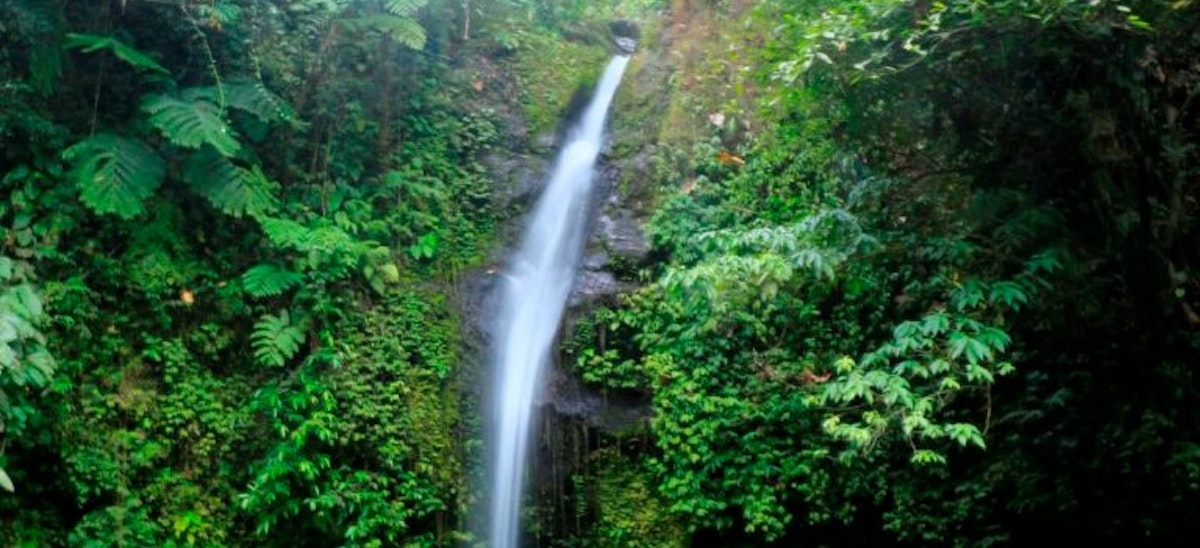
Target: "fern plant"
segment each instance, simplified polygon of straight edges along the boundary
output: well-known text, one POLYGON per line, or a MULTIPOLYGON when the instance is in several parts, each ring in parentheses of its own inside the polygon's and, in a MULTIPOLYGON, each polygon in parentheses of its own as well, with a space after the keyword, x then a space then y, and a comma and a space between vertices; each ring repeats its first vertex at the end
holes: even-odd
POLYGON ((243 289, 253 297, 272 297, 281 295, 288 290, 304 282, 304 276, 273 263, 265 263, 257 265, 246 272, 241 278, 243 289))
POLYGON ((357 270, 375 291, 384 293, 387 285, 398 283, 401 277, 398 267, 393 262, 391 249, 372 240, 361 240, 327 221, 322 221, 312 228, 291 220, 274 218, 261 218, 260 224, 268 239, 279 248, 293 250, 304 255, 297 263, 305 272, 313 272, 318 278, 326 280, 340 280, 348 278, 357 270))
POLYGON ((255 325, 251 340, 257 362, 263 366, 280 367, 297 354, 305 339, 305 334, 299 325, 293 323, 288 311, 284 309, 279 315, 265 314, 255 325))
POLYGON ((427 4, 427 0, 386 0, 383 2, 385 11, 392 14, 403 17, 414 17, 415 13, 427 4))
POLYGON ((312 238, 311 230, 299 223, 289 219, 265 218, 260 220, 260 225, 270 241, 279 248, 303 250, 312 238))
POLYGON ((291 106, 284 100, 266 88, 262 83, 250 81, 231 81, 219 86, 193 87, 180 93, 180 97, 185 101, 206 100, 214 104, 224 104, 227 108, 236 109, 249 114, 264 123, 283 123, 295 126, 300 124, 291 106))
MULTIPOLYGON (((27 424, 26 417, 31 411, 21 403, 27 396, 48 385, 55 368, 55 361, 47 349, 47 337, 39 328, 47 320, 41 296, 29 280, 29 265, 0 254, 0 434, 20 437, 27 424)), ((4 461, 0 458, 0 491, 13 492, 15 488, 12 480, 3 468, 4 461)))
POLYGON ((141 70, 147 70, 164 75, 170 75, 169 71, 148 55, 110 36, 75 33, 67 33, 65 47, 69 49, 79 49, 84 53, 91 53, 104 50, 110 51, 114 56, 135 68, 141 70))
POLYGON ((365 16, 344 19, 342 22, 347 28, 361 32, 375 32, 388 35, 398 43, 412 49, 420 50, 424 47, 426 40, 426 34, 424 28, 415 20, 411 18, 385 14, 374 14, 365 16))
POLYGON ((207 199, 222 212, 237 218, 247 215, 257 217, 274 213, 279 209, 278 191, 280 186, 264 174, 260 166, 254 165, 248 168, 237 165, 214 148, 206 146, 190 156, 184 165, 182 175, 184 180, 195 191, 207 199))
POLYGON ((160 185, 165 174, 165 166, 161 157, 142 141, 109 134, 97 134, 78 143, 62 152, 64 159, 74 164, 70 177, 79 189, 82 201, 95 212, 103 214, 112 213, 126 220, 136 217, 144 211, 143 203, 160 185))
POLYGON ((162 95, 149 95, 143 102, 142 108, 149 116, 149 121, 172 143, 183 148, 198 149, 205 145, 209 145, 225 156, 234 156, 242 147, 224 119, 223 113, 217 105, 205 99, 195 98, 188 100, 162 95))

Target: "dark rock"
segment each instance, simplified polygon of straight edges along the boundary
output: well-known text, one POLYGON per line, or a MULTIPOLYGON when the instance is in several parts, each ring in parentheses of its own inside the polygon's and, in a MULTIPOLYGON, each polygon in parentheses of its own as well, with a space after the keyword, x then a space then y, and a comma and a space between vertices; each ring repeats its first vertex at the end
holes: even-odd
POLYGON ((580 420, 592 427, 613 435, 617 435, 632 428, 645 424, 652 417, 652 410, 644 396, 631 393, 602 393, 586 385, 575 375, 555 367, 549 374, 546 387, 548 400, 542 403, 560 417, 580 420))
POLYGON ((569 305, 573 307, 586 302, 593 302, 618 294, 622 288, 613 273, 605 271, 581 270, 578 275, 569 305))
POLYGON ((613 21, 609 25, 610 33, 615 37, 620 38, 622 37, 631 39, 635 41, 641 38, 640 29, 636 23, 626 20, 613 21))
POLYGON ((497 206, 503 209, 515 203, 526 203, 534 200, 545 182, 542 173, 545 167, 545 161, 540 158, 520 154, 506 150, 497 150, 482 158, 482 162, 495 183, 493 195, 497 206))
POLYGON ((640 30, 638 26, 630 21, 621 20, 610 23, 609 28, 612 37, 613 43, 619 52, 626 54, 631 54, 636 51, 638 40, 640 37, 640 30))
POLYGON ((640 263, 647 257, 649 249, 639 224, 635 218, 632 211, 623 205, 617 205, 600 216, 597 227, 597 234, 610 254, 616 258, 622 259, 630 263, 640 263))
POLYGON ((584 258, 582 264, 583 268, 587 270, 597 271, 603 269, 611 263, 610 258, 606 252, 601 250, 595 250, 588 253, 584 258))
POLYGON ((636 52, 637 44, 636 40, 628 37, 618 36, 613 39, 614 44, 621 53, 630 54, 636 52))

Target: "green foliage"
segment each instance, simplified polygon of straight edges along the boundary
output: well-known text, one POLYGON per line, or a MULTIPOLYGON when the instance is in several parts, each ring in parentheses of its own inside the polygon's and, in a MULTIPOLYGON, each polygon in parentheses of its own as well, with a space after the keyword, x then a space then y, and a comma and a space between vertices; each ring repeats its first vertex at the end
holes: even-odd
POLYGON ((239 110, 249 114, 264 123, 285 123, 293 125, 300 125, 290 104, 258 82, 236 82, 224 82, 218 86, 187 88, 180 95, 193 100, 203 99, 215 104, 223 104, 226 108, 239 110))
POLYGON ((556 36, 543 31, 533 30, 520 34, 518 53, 511 61, 511 69, 519 83, 519 101, 525 111, 529 129, 533 135, 554 131, 561 115, 570 103, 574 94, 582 87, 593 85, 609 54, 608 49, 597 45, 563 41, 556 36))
POLYGON ((680 523, 668 512, 662 499, 656 492, 654 476, 638 462, 611 450, 596 453, 592 456, 600 461, 594 468, 594 476, 578 483, 594 490, 594 503, 597 515, 590 535, 584 539, 584 545, 623 546, 642 548, 663 548, 687 546, 687 535, 680 523))
MULTIPOLYGON (((1190 451, 1167 440, 1194 429, 1198 419, 1178 367, 1197 347, 1189 288, 1196 250, 1179 247, 1177 238, 1196 230, 1189 213, 1196 185, 1180 184, 1195 171, 1181 162, 1196 136, 1180 128, 1180 101, 1194 90, 1195 67, 1162 49, 1196 47, 1182 37, 1197 15, 1191 3, 1116 2, 763 2, 745 25, 773 38, 752 56, 765 70, 756 105, 684 109, 684 115, 711 117, 689 159, 664 155, 664 182, 681 191, 666 198, 648 228, 663 263, 653 266, 650 286, 627 297, 616 314, 637 348, 611 348, 612 334, 574 351, 589 382, 651 391, 656 449, 645 456, 671 509, 702 535, 716 528, 729 545, 769 541, 831 543, 973 546, 1033 542, 1040 537, 1028 520, 1070 527, 1076 538, 1173 539, 1172 531, 1195 516, 1158 503, 1164 495, 1191 501, 1198 493, 1157 478, 1186 475, 1190 451), (1088 494, 1088 485, 1115 484, 1140 500, 1115 509, 1088 494), (734 112, 758 132, 733 132, 723 121, 734 112), (867 532, 861 525, 880 520, 884 530, 867 532), (1097 510, 1113 518, 1097 530, 1097 510)), ((724 38, 710 63, 729 72, 744 67, 738 44, 724 38)))
POLYGON ((256 266, 246 271, 241 278, 243 287, 252 297, 275 297, 302 283, 304 279, 303 275, 286 269, 274 263, 264 263, 256 266))
POLYGON ((453 507, 463 483, 453 436, 455 392, 445 382, 452 357, 453 324, 437 316, 435 305, 414 294, 390 297, 379 310, 362 314, 346 325, 335 351, 324 355, 340 367, 316 374, 317 361, 311 359, 301 366, 298 381, 262 390, 255 396, 254 408, 270 417, 278 442, 266 458, 254 463, 254 478, 239 498, 239 505, 257 521, 256 534, 281 545, 323 539, 328 545, 387 545, 406 540, 424 545, 437 542, 428 523, 453 507))
POLYGON ((222 107, 204 99, 185 100, 163 95, 149 95, 143 102, 141 107, 149 116, 149 122, 155 126, 167 140, 178 146, 191 149, 198 149, 207 144, 226 158, 235 155, 242 148, 223 116, 222 107))
MULTIPOLYGON (((26 402, 30 390, 41 389, 49 385, 55 370, 55 361, 48 349, 48 339, 42 329, 47 320, 42 297, 31 282, 32 270, 28 263, 0 254, 0 434, 19 436, 25 432, 31 411, 26 402)), ((6 473, 0 481, 4 490, 13 491, 13 480, 6 473)))
POLYGON ((63 152, 63 158, 75 165, 71 176, 79 190, 82 201, 97 213, 111 213, 127 220, 141 215, 145 210, 144 203, 159 187, 165 175, 165 166, 161 157, 151 148, 139 140, 108 134, 98 134, 81 141, 63 152))
POLYGON ((148 55, 110 36, 75 33, 67 33, 64 47, 71 49, 79 49, 85 53, 93 53, 97 51, 106 50, 110 51, 115 57, 137 69, 147 70, 169 76, 170 72, 148 55))
POLYGON ((0 469, 0 489, 11 493, 15 491, 15 487, 11 478, 3 469, 0 469))
POLYGON ((412 17, 422 8, 427 4, 427 0, 384 0, 384 6, 385 10, 394 15, 405 17, 412 17))
POLYGON ((424 28, 416 21, 408 17, 403 17, 384 14, 375 14, 367 16, 346 19, 341 22, 351 29, 362 31, 372 31, 388 36, 400 44, 412 49, 420 49, 424 47, 426 39, 424 28))
POLYGON ((292 321, 287 310, 283 310, 279 315, 266 314, 255 324, 251 339, 255 352, 255 360, 264 366, 281 367, 297 354, 306 338, 305 334, 300 325, 292 321))
POLYGON ((311 272, 324 281, 336 281, 343 280, 356 273, 361 273, 377 292, 383 292, 387 284, 399 283, 398 269, 391 262, 391 249, 370 240, 361 240, 339 227, 336 222, 321 219, 310 228, 292 220, 263 217, 260 221, 263 230, 272 243, 282 249, 295 251, 304 255, 297 263, 301 271, 311 272))
POLYGON ((491 231, 490 188, 475 155, 497 136, 492 117, 467 112, 452 96, 445 57, 408 52, 436 39, 416 18, 438 30, 441 11, 420 12, 425 2, 210 2, 182 6, 143 2, 111 10, 107 6, 18 0, 0 6, 0 137, 5 143, 0 222, 10 236, 1 240, 1 316, 25 320, 14 340, 2 327, 0 489, 16 488, 16 496, 0 497, 0 545, 174 546, 446 544, 457 537, 466 495, 459 458, 456 322, 446 314, 447 281, 482 257, 491 231), (424 283, 428 295, 380 314, 375 309, 424 283), (362 336, 354 319, 370 315, 379 326, 362 336), (386 184, 391 171, 404 172, 406 183, 386 184))
POLYGON ((183 166, 182 178, 199 194, 203 196, 222 212, 236 218, 249 216, 257 218, 276 213, 279 208, 279 185, 267 177, 260 166, 241 167, 212 147, 207 146, 192 154, 183 166))

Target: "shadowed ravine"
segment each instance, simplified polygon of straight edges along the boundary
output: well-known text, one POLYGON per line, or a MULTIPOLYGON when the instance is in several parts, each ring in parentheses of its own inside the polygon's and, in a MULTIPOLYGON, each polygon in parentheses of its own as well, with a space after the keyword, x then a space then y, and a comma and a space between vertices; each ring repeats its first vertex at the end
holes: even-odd
POLYGON ((519 535, 519 512, 524 480, 523 472, 528 447, 532 406, 579 263, 584 236, 587 206, 603 136, 606 116, 629 59, 624 55, 614 58, 606 68, 592 100, 578 124, 570 133, 555 163, 552 175, 535 209, 521 247, 511 259, 497 325, 498 338, 494 358, 497 367, 492 456, 491 548, 509 548, 517 546, 519 535))

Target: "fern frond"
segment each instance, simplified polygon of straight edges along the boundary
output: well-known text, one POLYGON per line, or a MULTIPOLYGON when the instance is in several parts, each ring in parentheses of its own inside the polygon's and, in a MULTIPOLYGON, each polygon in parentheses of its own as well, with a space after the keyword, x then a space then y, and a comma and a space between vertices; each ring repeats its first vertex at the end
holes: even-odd
POLYGON ((288 219, 268 218, 260 219, 260 224, 268 238, 273 244, 282 248, 301 249, 306 246, 312 240, 312 231, 299 223, 288 219))
POLYGON ((165 167, 162 158, 152 149, 141 141, 108 134, 98 134, 72 146, 63 152, 64 159, 75 164, 71 176, 81 193, 81 199, 89 207, 99 214, 113 213, 126 220, 136 217, 144 211, 143 201, 159 187, 165 174, 165 167))
POLYGON ((303 282, 305 277, 301 274, 293 272, 273 263, 264 263, 253 267, 242 275, 242 284, 245 291, 254 297, 270 297, 282 295, 286 291, 303 282))
POLYGON ((389 35, 398 43, 415 50, 423 49, 426 41, 426 34, 424 28, 414 18, 383 14, 377 14, 368 16, 347 19, 342 22, 348 27, 361 31, 374 31, 389 35))
POLYGON ((251 336, 251 342, 257 362, 266 366, 280 367, 297 354, 305 339, 305 334, 299 327, 293 324, 287 311, 283 310, 278 317, 267 313, 255 324, 254 331, 251 336))
POLYGON ((180 97, 185 100, 205 99, 215 104, 219 103, 222 91, 226 107, 243 111, 266 123, 297 123, 294 111, 288 103, 258 82, 226 82, 219 91, 215 86, 189 88, 180 93, 180 97))
POLYGON ((68 33, 65 47, 69 49, 79 49, 85 53, 91 53, 105 49, 109 50, 119 59, 138 69, 151 70, 168 76, 170 72, 148 55, 112 37, 108 36, 74 33, 68 33))
POLYGON ((149 114, 150 122, 161 131, 164 136, 175 145, 186 148, 197 149, 206 144, 210 145, 223 155, 232 156, 240 150, 241 146, 226 123, 219 108, 210 101, 199 99, 188 101, 161 95, 151 95, 143 102, 142 109, 149 114))
POLYGON ((385 0, 384 7, 388 12, 394 15, 405 17, 411 17, 419 10, 427 4, 427 0, 385 0))
POLYGON ((256 217, 273 213, 279 209, 279 201, 277 197, 279 185, 267 177, 257 165, 248 169, 234 164, 230 159, 223 156, 211 147, 205 147, 191 156, 183 167, 183 178, 193 190, 205 197, 216 207, 226 214, 239 218, 246 214, 256 217))

